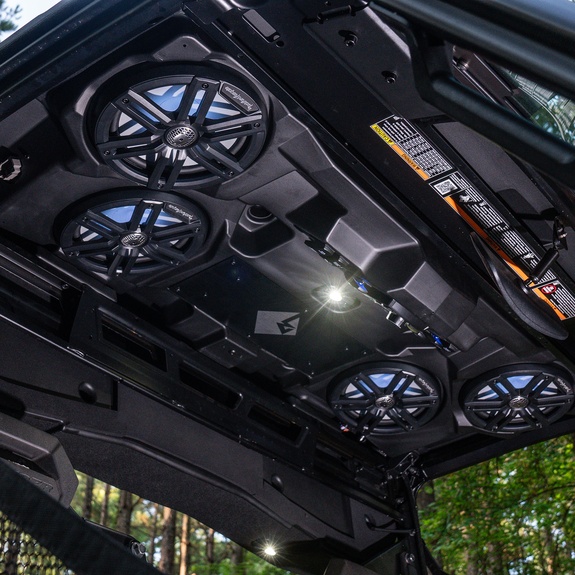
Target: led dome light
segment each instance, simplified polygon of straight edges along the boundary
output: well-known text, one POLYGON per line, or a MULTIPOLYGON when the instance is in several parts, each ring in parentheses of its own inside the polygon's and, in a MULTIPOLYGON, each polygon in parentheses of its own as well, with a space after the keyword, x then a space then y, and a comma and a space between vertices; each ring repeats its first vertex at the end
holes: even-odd
POLYGON ((461 402, 466 418, 476 427, 489 432, 500 433, 515 433, 544 427, 562 417, 572 406, 575 398, 571 379, 564 371, 552 366, 528 366, 514 366, 486 374, 468 383, 462 390, 461 402))
POLYGON ((203 244, 207 231, 207 219, 203 211, 193 203, 173 195, 156 193, 153 199, 142 198, 140 189, 137 196, 130 195, 121 199, 111 199, 110 195, 95 201, 85 202, 68 217, 60 235, 60 244, 62 252, 78 264, 92 271, 113 276, 157 271, 184 263, 197 253, 203 244))
POLYGON ((435 379, 421 369, 411 365, 396 363, 382 363, 359 366, 354 370, 346 373, 336 379, 332 385, 329 394, 329 402, 336 415, 348 429, 353 430, 361 436, 366 437, 371 434, 375 435, 413 431, 428 423, 438 411, 441 401, 441 389, 435 379))
POLYGON ((325 286, 321 286, 312 290, 312 295, 314 299, 322 304, 322 307, 324 307, 335 313, 343 313, 356 308, 360 305, 360 301, 352 295, 346 292, 344 288, 331 285, 327 285, 325 286))
POLYGON ((263 550, 263 554, 268 557, 274 557, 277 555, 277 551, 275 547, 270 544, 267 544, 263 550))
MULTIPOLYGON (((215 182, 228 180, 240 174, 256 159, 266 139, 267 114, 254 93, 237 85, 244 83, 239 79, 223 79, 229 75, 214 69, 182 65, 178 68, 172 66, 158 77, 137 83, 113 97, 100 114, 94 130, 95 144, 102 159, 111 167, 126 177, 151 189, 191 188, 215 182), (179 68, 183 73, 171 74, 179 68)), ((109 83, 117 85, 119 81, 109 83)))

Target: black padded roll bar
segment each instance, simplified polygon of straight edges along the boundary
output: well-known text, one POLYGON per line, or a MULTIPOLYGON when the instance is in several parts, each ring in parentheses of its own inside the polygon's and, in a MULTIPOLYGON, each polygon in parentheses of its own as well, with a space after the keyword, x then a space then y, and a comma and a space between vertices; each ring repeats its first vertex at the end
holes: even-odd
POLYGON ((445 43, 453 44, 478 53, 496 63, 528 77, 570 98, 575 99, 575 54, 572 49, 575 44, 575 6, 565 0, 547 0, 543 3, 529 0, 475 0, 463 3, 440 0, 373 0, 372 7, 385 20, 404 34, 410 47, 417 87, 422 98, 455 119, 498 144, 516 156, 567 185, 575 187, 575 147, 559 140, 533 124, 458 82, 453 76, 450 55, 445 43))

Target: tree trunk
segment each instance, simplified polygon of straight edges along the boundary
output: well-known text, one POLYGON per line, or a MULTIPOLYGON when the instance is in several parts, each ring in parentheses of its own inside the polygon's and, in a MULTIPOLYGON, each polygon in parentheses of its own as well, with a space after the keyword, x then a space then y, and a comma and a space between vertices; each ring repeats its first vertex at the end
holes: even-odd
POLYGON ((150 539, 149 550, 148 554, 150 563, 154 564, 155 560, 156 540, 157 534, 158 518, 160 511, 160 507, 156 502, 153 506, 153 516, 150 528, 150 539))
POLYGON ((215 533, 213 529, 207 527, 206 532, 206 562, 211 565, 215 562, 215 533))
POLYGON ((104 497, 101 508, 100 513, 100 524, 107 527, 108 521, 108 513, 110 494, 110 490, 111 488, 109 484, 105 485, 104 497))
POLYGON ((465 550, 464 553, 465 557, 466 569, 466 575, 479 575, 479 570, 477 562, 477 558, 469 550, 465 550))
POLYGON ((85 492, 82 510, 82 516, 87 520, 91 520, 92 512, 93 495, 94 485, 94 478, 88 475, 86 477, 86 483, 85 492))
MULTIPOLYGON (((436 502, 434 481, 429 481, 420 489, 417 495, 417 504, 420 516, 433 504, 436 502)), ((437 540, 426 540, 426 543, 433 557, 440 567, 443 567, 443 558, 440 551, 435 551, 437 540)))
POLYGON ((232 542, 231 545, 231 557, 232 575, 245 575, 244 553, 244 549, 239 545, 232 542))
POLYGON ((182 521, 180 543, 180 564, 179 575, 187 575, 189 562, 189 555, 188 551, 189 545, 189 518, 185 513, 182 517, 182 521))
POLYGON ((132 493, 122 490, 120 490, 118 513, 116 524, 116 529, 121 532, 129 535, 131 526, 131 516, 133 507, 132 500, 132 493))
POLYGON ((163 514, 162 536, 161 549, 161 556, 159 566, 159 570, 169 575, 173 574, 175 554, 175 545, 176 523, 177 512, 167 507, 164 507, 163 514))
POLYGON ((210 574, 214 572, 215 556, 215 531, 211 528, 206 528, 206 542, 205 540, 206 548, 206 561, 208 565, 208 571, 210 574))
POLYGON ((200 541, 201 537, 198 537, 198 532, 204 531, 202 524, 198 521, 192 518, 189 518, 189 522, 188 539, 189 543, 188 550, 188 562, 189 566, 203 563, 204 561, 203 554, 206 547, 200 541))

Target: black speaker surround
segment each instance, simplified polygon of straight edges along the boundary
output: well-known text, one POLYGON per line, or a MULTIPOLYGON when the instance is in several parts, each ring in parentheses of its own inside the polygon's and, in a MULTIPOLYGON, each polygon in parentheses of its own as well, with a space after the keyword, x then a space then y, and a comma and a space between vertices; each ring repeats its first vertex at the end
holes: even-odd
POLYGON ((112 80, 97 100, 96 111, 98 118, 93 129, 95 145, 102 161, 130 180, 154 190, 187 189, 228 180, 242 173, 256 160, 265 143, 267 127, 267 113, 261 99, 245 80, 219 68, 186 63, 162 68, 155 67, 134 72, 126 71, 112 80))
POLYGON ((441 403, 441 389, 439 383, 430 374, 415 366, 394 362, 361 365, 339 376, 332 384, 328 393, 328 399, 331 407, 344 425, 344 429, 355 432, 361 436, 389 434, 414 431, 427 423, 436 415, 441 403))
POLYGON ((466 417, 476 428, 495 433, 516 433, 544 427, 562 417, 572 407, 575 397, 571 378, 562 370, 554 366, 518 365, 499 369, 485 374, 469 382, 463 387, 460 401, 466 417))
POLYGON ((75 263, 92 271, 110 276, 155 272, 187 262, 203 245, 208 229, 207 218, 202 209, 190 201, 171 194, 157 193, 148 198, 144 191, 138 189, 121 193, 115 192, 87 200, 64 213, 61 219, 64 223, 59 234, 61 251, 75 263))

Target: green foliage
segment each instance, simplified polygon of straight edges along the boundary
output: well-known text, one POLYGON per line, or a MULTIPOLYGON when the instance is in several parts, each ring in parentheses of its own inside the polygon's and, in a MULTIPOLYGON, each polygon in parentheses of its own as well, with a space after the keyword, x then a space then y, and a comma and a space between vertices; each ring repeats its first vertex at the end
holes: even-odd
POLYGON ((286 575, 286 571, 268 563, 256 555, 247 552, 245 561, 237 565, 233 565, 229 558, 224 559, 216 564, 194 563, 191 566, 190 573, 197 575, 235 575, 238 573, 245 573, 251 575, 286 575))
POLYGON ((16 30, 17 26, 16 21, 19 17, 21 10, 20 6, 18 6, 11 8, 7 6, 5 0, 0 0, 0 39, 3 32, 8 32, 16 30))
POLYGON ((448 572, 468 575, 478 573, 489 575, 540 575, 575 572, 575 517, 571 512, 574 503, 573 492, 575 485, 575 459, 572 436, 567 436, 532 446, 440 479, 425 487, 421 498, 426 501, 421 512, 422 531, 429 547, 448 572))

